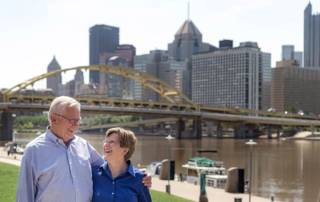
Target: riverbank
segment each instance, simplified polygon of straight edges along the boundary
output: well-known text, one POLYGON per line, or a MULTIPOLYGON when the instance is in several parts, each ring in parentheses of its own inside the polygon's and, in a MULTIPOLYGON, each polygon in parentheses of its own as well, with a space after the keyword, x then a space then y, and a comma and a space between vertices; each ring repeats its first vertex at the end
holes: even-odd
POLYGON ((21 154, 10 154, 8 157, 7 152, 5 147, 0 147, 0 162, 6 163, 14 165, 20 166, 20 163, 22 156, 21 154))
MULTIPOLYGON (((194 185, 186 182, 170 181, 171 189, 171 194, 178 196, 194 201, 198 201, 199 195, 200 195, 199 186, 194 185)), ((226 202, 234 201, 235 198, 241 198, 243 202, 248 200, 248 194, 233 194, 225 192, 223 189, 219 189, 208 187, 206 189, 209 201, 213 201, 226 202)), ((0 147, 0 162, 2 162, 15 165, 20 166, 20 162, 22 155, 16 154, 8 156, 6 152, 4 147, 0 147)), ((165 180, 160 180, 156 177, 153 177, 152 182, 152 189, 158 191, 164 192, 167 181, 165 180)), ((271 200, 260 197, 252 196, 252 200, 256 202, 268 202, 271 200)))

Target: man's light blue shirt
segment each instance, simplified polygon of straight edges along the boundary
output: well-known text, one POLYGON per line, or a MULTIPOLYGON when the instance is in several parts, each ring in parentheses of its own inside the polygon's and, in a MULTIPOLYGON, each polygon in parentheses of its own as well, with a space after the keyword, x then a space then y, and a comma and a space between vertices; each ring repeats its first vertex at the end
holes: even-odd
POLYGON ((45 133, 36 138, 27 145, 21 164, 20 176, 16 199, 17 202, 87 202, 91 201, 92 195, 92 181, 91 166, 101 165, 103 160, 93 147, 85 140, 83 138, 76 136, 66 145, 62 140, 56 136, 48 129, 45 133))

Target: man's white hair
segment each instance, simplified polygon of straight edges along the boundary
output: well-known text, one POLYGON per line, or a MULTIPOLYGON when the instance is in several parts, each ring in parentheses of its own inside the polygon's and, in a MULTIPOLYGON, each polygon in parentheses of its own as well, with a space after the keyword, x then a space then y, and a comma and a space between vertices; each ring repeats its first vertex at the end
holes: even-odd
POLYGON ((80 111, 80 104, 78 101, 71 97, 65 96, 61 96, 57 97, 52 101, 49 109, 48 118, 49 123, 51 126, 51 118, 50 118, 52 113, 62 114, 65 111, 66 107, 74 106, 77 107, 80 111))

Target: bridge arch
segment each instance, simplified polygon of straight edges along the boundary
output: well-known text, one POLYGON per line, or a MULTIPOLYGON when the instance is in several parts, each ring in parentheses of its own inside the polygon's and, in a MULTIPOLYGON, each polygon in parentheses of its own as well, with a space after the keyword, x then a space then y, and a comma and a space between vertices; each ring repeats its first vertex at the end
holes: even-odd
POLYGON ((140 83, 145 87, 150 89, 158 93, 162 97, 171 103, 176 103, 178 99, 179 101, 187 104, 196 105, 178 90, 170 86, 159 79, 149 74, 132 69, 123 67, 106 65, 92 65, 90 66, 85 66, 73 67, 54 71, 42 74, 20 83, 4 91, 3 94, 5 100, 8 100, 10 96, 14 95, 22 89, 32 85, 36 82, 43 79, 54 76, 58 74, 74 70, 93 70, 105 73, 110 73, 115 75, 122 76, 126 78, 134 80, 140 83))

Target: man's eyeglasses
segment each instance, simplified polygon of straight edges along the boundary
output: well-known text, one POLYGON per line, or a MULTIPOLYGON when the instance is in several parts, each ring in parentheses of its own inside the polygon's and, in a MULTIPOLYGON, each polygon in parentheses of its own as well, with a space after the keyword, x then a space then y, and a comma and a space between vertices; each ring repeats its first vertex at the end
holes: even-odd
POLYGON ((63 119, 67 120, 70 124, 75 125, 80 125, 81 120, 81 116, 80 119, 72 119, 68 118, 63 115, 57 113, 53 113, 56 115, 63 118, 63 119))

